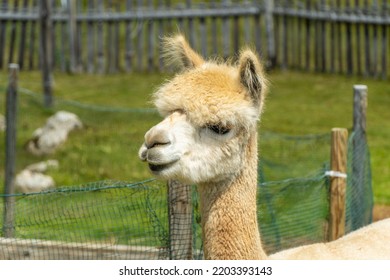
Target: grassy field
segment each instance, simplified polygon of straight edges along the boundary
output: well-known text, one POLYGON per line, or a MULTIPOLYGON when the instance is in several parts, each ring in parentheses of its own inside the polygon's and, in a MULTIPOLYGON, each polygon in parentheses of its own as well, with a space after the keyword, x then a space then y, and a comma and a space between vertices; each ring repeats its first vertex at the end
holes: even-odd
MULTIPOLYGON (((76 101, 86 104, 93 104, 119 109, 115 112, 107 112, 85 108, 60 102, 53 110, 47 110, 42 108, 40 99, 36 99, 21 93, 19 101, 18 132, 18 149, 17 170, 21 169, 28 164, 44 159, 54 158, 60 161, 60 170, 50 172, 59 186, 76 185, 93 181, 109 179, 132 181, 139 181, 150 177, 146 166, 138 160, 137 151, 143 140, 144 132, 161 119, 158 115, 149 111, 123 112, 119 108, 151 108, 150 95, 170 75, 152 74, 120 74, 103 76, 93 75, 68 75, 57 73, 54 76, 55 83, 54 90, 56 98, 76 101), (53 155, 41 158, 37 158, 27 154, 23 146, 34 130, 45 122, 45 119, 59 109, 69 110, 79 115, 85 125, 84 129, 72 133, 68 142, 53 155)), ((354 77, 349 78, 332 75, 321 75, 296 72, 272 72, 270 76, 271 84, 270 93, 259 130, 294 135, 316 134, 329 132, 332 127, 352 127, 352 85, 357 84, 367 84, 369 89, 368 125, 368 138, 371 150, 371 158, 373 173, 373 184, 376 203, 390 204, 390 122, 390 83, 385 81, 365 80, 354 77)), ((25 88, 37 93, 41 92, 41 78, 39 72, 21 72, 20 77, 20 87, 25 88)), ((7 82, 7 74, 0 71, 0 112, 4 114, 4 88, 7 82)), ((0 166, 0 187, 3 183, 3 165, 0 166)), ((4 137, 0 138, 0 146, 4 147, 4 137)), ((4 159, 4 148, 0 152, 0 156, 4 159)))

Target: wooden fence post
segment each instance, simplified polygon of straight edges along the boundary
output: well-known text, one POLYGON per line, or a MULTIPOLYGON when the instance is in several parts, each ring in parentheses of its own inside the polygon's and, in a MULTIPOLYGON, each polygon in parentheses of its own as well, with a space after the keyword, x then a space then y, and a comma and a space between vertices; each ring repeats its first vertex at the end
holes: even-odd
MULTIPOLYGON (((7 21, 5 20, 0 20, 0 69, 2 69, 4 64, 4 53, 6 49, 6 42, 7 34, 6 25, 7 21)), ((0 5, 1 5, 3 10, 6 11, 8 8, 8 1, 3 0, 0 5)))
POLYGON ((276 61, 275 39, 275 34, 273 20, 273 13, 274 5, 273 0, 267 0, 265 3, 265 13, 266 33, 267 43, 268 63, 268 67, 271 68, 275 67, 276 61))
POLYGON ((44 102, 45 107, 50 107, 53 105, 52 88, 52 43, 52 38, 51 5, 51 0, 43 0, 39 1, 40 9, 40 28, 41 50, 41 56, 42 78, 43 82, 44 102))
MULTIPOLYGON (((106 64, 106 60, 104 52, 104 46, 105 48, 104 39, 104 28, 103 21, 98 21, 97 26, 97 73, 100 74, 104 74, 105 72, 106 64)), ((98 13, 103 13, 104 11, 104 5, 103 0, 98 0, 97 3, 97 9, 98 13)))
MULTIPOLYGON (((125 63, 126 67, 125 68, 127 72, 131 72, 133 69, 133 59, 134 55, 133 44, 133 37, 134 37, 132 28, 136 23, 130 20, 128 20, 127 22, 126 20, 125 35, 125 63)), ((133 10, 133 1, 131 0, 127 0, 126 3, 126 12, 130 14, 133 10)), ((161 29, 162 25, 160 22, 159 26, 161 29)), ((162 33, 161 31, 161 35, 162 37, 162 33)))
POLYGON ((367 90, 368 90, 366 85, 354 85, 353 88, 354 99, 353 106, 354 107, 353 114, 353 131, 355 132, 359 131, 362 132, 364 137, 366 136, 366 122, 367 100, 367 90))
MULTIPOLYGON (((27 21, 23 21, 21 24, 20 44, 19 51, 18 62, 20 69, 23 69, 24 65, 25 50, 27 34, 27 21)), ((29 1, 25 0, 23 2, 23 10, 27 10, 28 6, 28 2, 29 1)))
POLYGON ((69 31, 70 63, 70 72, 73 73, 77 73, 78 71, 77 47, 77 35, 76 8, 76 1, 74 0, 68 0, 67 2, 68 14, 68 25, 69 31))
MULTIPOLYGON (((364 194, 365 196, 365 170, 367 158, 366 157, 365 148, 367 144, 366 133, 366 122, 367 100, 367 85, 353 85, 353 131, 354 135, 352 141, 352 155, 353 159, 352 164, 352 185, 355 190, 356 194, 351 202, 351 208, 355 211, 366 208, 364 194)), ((357 217, 357 215, 353 215, 351 219, 352 225, 352 229, 357 229, 365 224, 361 217, 357 217)))
POLYGON ((6 103, 6 123, 5 146, 5 185, 4 210, 3 235, 8 238, 14 237, 14 213, 15 199, 12 195, 14 192, 15 164, 16 152, 16 129, 17 107, 18 72, 20 67, 16 64, 10 64, 9 69, 10 72, 9 77, 9 85, 7 90, 6 103))
MULTIPOLYGON (((231 44, 231 24, 228 17, 223 17, 222 20, 222 50, 223 58, 226 59, 230 56, 231 52, 230 48, 231 44)), ((224 7, 228 7, 231 3, 231 0, 222 0, 221 4, 223 8, 224 7)))
MULTIPOLYGON (((95 60, 95 29, 94 25, 92 21, 88 21, 90 22, 87 22, 87 67, 87 73, 91 74, 94 73, 95 69, 94 58, 95 60)), ((88 1, 88 14, 93 14, 95 9, 94 5, 95 1, 88 1)))
POLYGON ((331 147, 331 170, 329 174, 331 183, 330 188, 330 209, 329 232, 328 240, 330 241, 338 239, 345 234, 345 220, 346 210, 345 206, 346 188, 347 152, 347 147, 348 133, 347 129, 341 128, 332 128, 331 147))
POLYGON ((189 185, 184 185, 177 181, 171 180, 168 183, 168 209, 170 248, 169 256, 171 260, 184 259, 192 259, 193 246, 192 231, 192 187, 189 185))

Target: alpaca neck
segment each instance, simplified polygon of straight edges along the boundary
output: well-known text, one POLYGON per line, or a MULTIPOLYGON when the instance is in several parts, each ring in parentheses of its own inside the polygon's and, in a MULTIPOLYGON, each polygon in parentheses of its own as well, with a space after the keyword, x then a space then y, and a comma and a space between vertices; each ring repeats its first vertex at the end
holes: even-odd
POLYGON ((217 183, 206 183, 199 186, 203 241, 205 258, 208 259, 266 259, 266 254, 262 248, 259 230, 257 220, 256 194, 257 190, 257 137, 255 133, 251 138, 245 152, 246 154, 245 163, 240 173, 231 180, 217 183))

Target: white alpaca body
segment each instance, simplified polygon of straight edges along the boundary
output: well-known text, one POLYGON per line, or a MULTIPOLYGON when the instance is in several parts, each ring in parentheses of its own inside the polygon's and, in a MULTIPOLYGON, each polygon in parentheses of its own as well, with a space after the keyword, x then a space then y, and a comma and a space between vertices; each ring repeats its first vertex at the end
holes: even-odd
POLYGON ((279 252, 269 256, 270 259, 277 259, 281 260, 285 259, 300 260, 320 259, 325 260, 343 260, 347 259, 362 260, 380 259, 389 260, 390 258, 390 219, 386 219, 374 223, 348 234, 341 238, 328 243, 319 243, 297 247, 279 252))

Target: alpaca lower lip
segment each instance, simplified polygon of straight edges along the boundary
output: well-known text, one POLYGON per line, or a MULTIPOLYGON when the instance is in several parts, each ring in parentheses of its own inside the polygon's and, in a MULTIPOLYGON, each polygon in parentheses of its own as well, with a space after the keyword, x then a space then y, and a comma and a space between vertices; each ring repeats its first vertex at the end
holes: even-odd
POLYGON ((167 165, 157 165, 149 164, 149 167, 151 171, 156 172, 163 170, 166 166, 167 165))
POLYGON ((171 163, 158 165, 149 163, 149 167, 152 172, 154 173, 159 172, 168 168, 172 166, 175 162, 173 162, 171 163))

